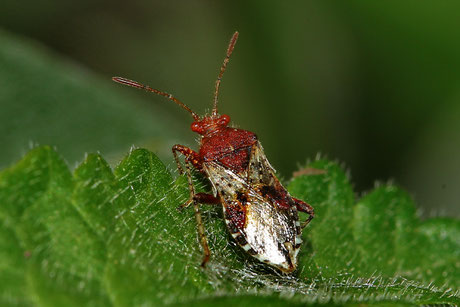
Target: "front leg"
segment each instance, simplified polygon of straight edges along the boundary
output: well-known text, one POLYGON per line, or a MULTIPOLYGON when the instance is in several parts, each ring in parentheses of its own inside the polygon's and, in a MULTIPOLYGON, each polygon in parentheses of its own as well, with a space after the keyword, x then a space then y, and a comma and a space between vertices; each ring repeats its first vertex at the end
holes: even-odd
POLYGON ((180 207, 186 207, 192 204, 194 200, 195 194, 195 190, 193 184, 192 176, 190 167, 194 165, 196 169, 199 159, 199 154, 190 148, 185 146, 176 144, 172 148, 172 152, 178 168, 180 175, 184 175, 184 171, 182 165, 179 160, 178 153, 184 155, 185 159, 186 174, 188 182, 189 190, 190 193, 189 200, 184 204, 180 207))
POLYGON ((291 198, 294 200, 296 207, 298 211, 307 213, 309 216, 306 221, 303 222, 301 226, 302 228, 302 229, 306 227, 314 217, 314 211, 313 207, 306 203, 301 200, 295 198, 291 198))
POLYGON ((177 151, 185 156, 185 162, 186 174, 190 193, 189 200, 180 207, 187 207, 193 204, 194 212, 197 224, 197 230, 199 237, 200 243, 203 249, 203 259, 201 265, 203 268, 209 260, 210 256, 210 252, 200 211, 199 206, 199 199, 196 197, 204 193, 195 193, 195 190, 193 184, 191 169, 192 166, 199 169, 202 167, 197 167, 199 163, 199 154, 189 148, 182 145, 175 145, 172 149, 177 165, 178 163, 179 172, 183 175, 183 170, 177 155, 177 151))
POLYGON ((177 144, 172 147, 172 152, 178 168, 180 174, 182 175, 184 172, 182 166, 178 157, 178 153, 184 155, 186 161, 190 162, 195 168, 201 171, 202 169, 201 164, 201 160, 199 154, 190 148, 183 145, 182 145, 177 144))

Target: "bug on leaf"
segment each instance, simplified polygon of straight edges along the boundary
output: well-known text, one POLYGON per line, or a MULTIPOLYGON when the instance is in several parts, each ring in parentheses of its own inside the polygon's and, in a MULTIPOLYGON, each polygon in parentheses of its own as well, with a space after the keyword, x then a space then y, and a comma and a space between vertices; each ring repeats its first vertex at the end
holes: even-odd
POLYGON ((204 254, 202 267, 209 261, 210 253, 201 216, 199 205, 204 204, 222 205, 227 228, 234 239, 246 252, 263 262, 276 268, 285 273, 290 273, 296 270, 298 253, 302 242, 301 235, 303 228, 314 218, 314 210, 310 205, 291 196, 276 177, 275 171, 270 164, 256 135, 248 131, 229 127, 230 116, 218 113, 218 97, 221 80, 237 40, 239 32, 235 32, 231 39, 215 85, 213 108, 210 115, 199 116, 186 105, 171 95, 131 80, 119 77, 111 78, 116 82, 164 96, 189 112, 194 120, 190 129, 200 135, 200 147, 198 152, 182 145, 174 145, 172 151, 180 173, 185 173, 177 154, 182 154, 185 158, 185 168, 190 194, 188 201, 180 207, 193 206, 196 219, 199 238, 204 254), (191 171, 193 167, 207 177, 212 185, 214 194, 196 193, 193 185, 191 171), (307 213, 309 217, 301 224, 299 220, 298 211, 307 213))

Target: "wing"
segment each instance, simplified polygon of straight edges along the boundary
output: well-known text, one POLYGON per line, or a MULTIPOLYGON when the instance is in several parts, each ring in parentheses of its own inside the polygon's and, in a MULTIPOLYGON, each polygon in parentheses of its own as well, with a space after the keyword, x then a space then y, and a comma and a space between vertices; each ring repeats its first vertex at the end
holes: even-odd
POLYGON ((296 264, 296 257, 298 249, 297 243, 300 243, 300 236, 298 237, 296 225, 297 217, 297 213, 295 209, 285 210, 281 210, 278 206, 268 202, 266 198, 262 198, 259 194, 253 194, 255 190, 251 190, 249 194, 249 199, 246 211, 246 222, 244 230, 245 239, 251 247, 258 254, 254 256, 260 260, 285 270, 289 270, 289 268, 295 268, 296 264))
POLYGON ((203 163, 203 168, 212 185, 214 193, 217 196, 222 200, 227 225, 232 234, 239 232, 240 230, 244 228, 246 218, 247 196, 246 198, 247 193, 251 188, 249 184, 241 177, 237 175, 229 169, 215 162, 212 161, 203 163))
POLYGON ((256 142, 251 149, 251 153, 249 159, 247 174, 247 181, 253 184, 258 185, 256 184, 272 185, 279 182, 276 177, 275 172, 276 172, 270 164, 265 155, 262 147, 260 142, 256 142))
POLYGON ((289 210, 295 206, 295 202, 284 187, 282 185, 276 176, 275 171, 267 159, 259 141, 251 147, 251 154, 249 158, 248 169, 246 174, 247 176, 247 180, 251 185, 255 189, 266 199, 271 203, 285 210, 289 210))
POLYGON ((259 189, 261 185, 256 189, 239 175, 215 162, 206 162, 203 167, 207 173, 216 193, 223 201, 225 218, 229 231, 239 245, 250 254, 260 260, 287 272, 291 272, 295 269, 297 254, 301 243, 297 212, 295 207, 282 208, 273 201, 269 194, 264 196, 259 189))

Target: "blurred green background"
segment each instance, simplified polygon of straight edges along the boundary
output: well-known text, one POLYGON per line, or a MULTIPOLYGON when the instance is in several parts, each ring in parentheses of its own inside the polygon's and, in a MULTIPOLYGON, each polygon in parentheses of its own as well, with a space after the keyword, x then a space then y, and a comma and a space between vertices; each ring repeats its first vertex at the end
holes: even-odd
POLYGON ((240 37, 222 84, 219 111, 229 114, 237 126, 257 133, 272 164, 284 178, 290 178, 293 171, 320 152, 330 158, 339 160, 349 168, 357 190, 365 192, 379 181, 395 180, 413 195, 424 216, 443 215, 460 216, 460 1, 291 1, 287 4, 277 1, 102 1, 95 0, 65 1, 50 0, 35 1, 2 0, 0 12, 0 145, 0 167, 5 167, 17 160, 35 144, 54 145, 73 167, 86 153, 98 151, 115 163, 134 145, 146 147, 157 153, 167 162, 171 161, 170 147, 177 142, 196 148, 195 135, 188 130, 192 119, 187 113, 164 99, 112 83, 109 78, 115 75, 128 77, 172 93, 200 114, 211 107, 214 83, 230 37, 235 30, 240 31, 240 37))

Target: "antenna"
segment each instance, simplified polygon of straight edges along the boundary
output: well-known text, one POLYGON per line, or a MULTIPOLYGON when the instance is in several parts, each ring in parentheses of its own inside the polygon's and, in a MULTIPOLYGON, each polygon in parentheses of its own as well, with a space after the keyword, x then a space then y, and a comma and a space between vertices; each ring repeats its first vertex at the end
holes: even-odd
POLYGON ((217 107, 219 90, 222 77, 225 71, 231 55, 233 51, 235 45, 238 38, 239 33, 236 31, 233 35, 230 41, 227 51, 226 56, 221 67, 220 72, 216 81, 215 86, 214 104, 212 112, 212 116, 216 116, 218 112, 217 107))
POLYGON ((165 92, 160 91, 156 89, 151 88, 150 86, 144 85, 136 81, 131 80, 121 77, 112 77, 112 80, 118 83, 125 85, 155 93, 156 94, 163 96, 177 104, 187 111, 191 114, 195 121, 197 121, 200 119, 198 115, 194 112, 186 105, 170 94, 165 92))

